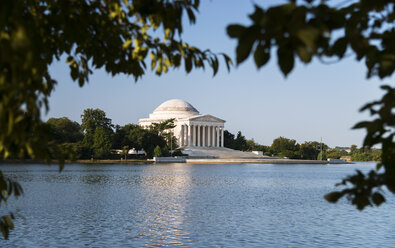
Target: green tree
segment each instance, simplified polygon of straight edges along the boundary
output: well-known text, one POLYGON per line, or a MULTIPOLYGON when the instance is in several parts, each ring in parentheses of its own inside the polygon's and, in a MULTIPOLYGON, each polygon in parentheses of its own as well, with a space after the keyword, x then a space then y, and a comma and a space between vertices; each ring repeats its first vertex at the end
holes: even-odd
POLYGON ((116 125, 118 126, 115 127, 115 131, 113 139, 113 149, 120 149, 125 146, 127 146, 131 148, 136 148, 134 149, 138 150, 142 149, 140 142, 138 139, 139 135, 142 131, 141 127, 135 124, 127 124, 123 126, 116 125))
POLYGON ((291 158, 297 158, 298 156, 297 151, 299 150, 299 146, 296 142, 296 140, 280 137, 278 138, 274 139, 271 146, 272 151, 276 154, 280 154, 283 156, 291 158))
POLYGON ((351 145, 350 149, 350 153, 351 155, 356 152, 358 151, 358 149, 356 145, 351 145))
POLYGON ((246 151, 250 151, 259 150, 259 144, 254 141, 254 139, 250 139, 246 140, 246 151))
POLYGON ((352 154, 351 155, 351 160, 354 161, 379 161, 381 160, 382 152, 381 150, 373 149, 372 149, 368 147, 362 147, 362 148, 354 150, 352 154))
POLYGON ((126 140, 127 136, 123 126, 117 125, 115 125, 113 138, 112 147, 114 149, 119 149, 123 147, 123 146, 127 146, 127 144, 126 140))
POLYGON ((238 132, 236 136, 228 131, 229 130, 224 130, 224 146, 233 149, 244 151, 261 151, 265 152, 266 150, 265 146, 259 144, 254 141, 254 139, 250 139, 248 140, 242 135, 241 131, 238 132))
POLYGON ((50 125, 52 133, 53 138, 55 139, 57 143, 61 144, 62 143, 74 143, 82 140, 83 139, 83 135, 80 124, 78 123, 70 120, 66 117, 61 117, 63 118, 50 118, 46 123, 50 125))
POLYGON ((372 149, 371 156, 372 160, 370 161, 381 161, 382 154, 382 150, 374 149, 373 151, 372 149))
POLYGON ((247 149, 247 141, 245 137, 245 136, 242 135, 241 131, 238 131, 238 132, 234 141, 235 147, 234 149, 244 151, 247 149))
POLYGON ((339 152, 340 152, 340 156, 348 156, 349 154, 346 150, 342 149, 340 149, 339 152))
POLYGON ((150 131, 144 129, 137 125, 131 124, 132 125, 127 125, 125 126, 127 137, 127 144, 131 144, 129 145, 137 150, 140 150, 144 148, 143 142, 145 138, 146 134, 150 131))
POLYGON ((153 152, 153 156, 156 157, 162 157, 162 148, 160 146, 156 146, 153 152))
POLYGON ((369 156, 368 154, 360 151, 356 151, 358 152, 354 152, 351 156, 351 161, 370 161, 369 156))
POLYGON ((149 128, 152 132, 155 132, 162 136, 164 133, 170 129, 174 128, 176 126, 174 123, 175 119, 173 118, 160 122, 156 123, 152 123, 149 128))
POLYGON ((146 155, 148 158, 152 158, 153 157, 153 153, 156 146, 163 148, 166 146, 166 142, 163 137, 158 135, 158 134, 148 130, 143 130, 143 136, 141 141, 141 145, 146 154, 146 155))
MULTIPOLYGON (((377 76, 381 79, 393 75, 395 68, 395 50, 393 45, 395 41, 395 30, 393 26, 395 11, 392 1, 387 0, 377 1, 364 0, 344 1, 333 5, 331 1, 311 0, 300 1, 290 0, 286 3, 264 9, 256 5, 253 13, 249 15, 251 25, 232 24, 227 27, 227 33, 232 38, 237 39, 236 58, 237 64, 242 63, 252 54, 256 65, 259 69, 270 60, 272 52, 276 54, 279 68, 286 77, 294 67, 296 58, 306 64, 311 62, 314 57, 322 61, 330 57, 341 61, 345 56, 346 52, 354 54, 358 61, 364 60, 367 71, 367 77, 377 76)), ((367 206, 378 206, 386 200, 381 192, 381 187, 385 187, 395 194, 395 110, 395 88, 388 86, 381 86, 385 93, 382 99, 369 103, 362 107, 361 111, 369 111, 376 119, 359 123, 353 127, 366 129, 367 133, 364 140, 364 146, 372 147, 379 144, 382 148, 381 163, 366 175, 359 171, 355 174, 344 179, 339 185, 343 185, 345 189, 328 194, 324 197, 330 202, 335 202, 345 195, 360 211, 367 206)))
MULTIPOLYGON (((86 159, 91 158, 91 151, 87 149, 82 144, 82 142, 74 142, 70 143, 63 143, 59 145, 60 147, 63 151, 67 151, 67 156, 66 158, 70 160, 82 159, 86 159)), ((53 158, 56 159, 56 157, 53 158)))
POLYGON ((94 158, 106 158, 110 155, 111 151, 112 143, 111 135, 110 131, 102 127, 97 127, 94 132, 93 138, 93 142, 92 147, 94 155, 94 158))
POLYGON ((327 155, 326 151, 322 150, 324 151, 320 151, 317 157, 317 160, 326 160, 327 159, 327 155))
POLYGON ((235 135, 231 133, 227 130, 224 130, 224 146, 228 148, 235 149, 236 146, 235 141, 235 135))
MULTIPOLYGON (((83 157, 83 150, 80 143, 84 136, 82 132, 81 127, 78 123, 70 120, 66 116, 61 118, 51 118, 45 123, 49 125, 51 131, 52 137, 54 142, 59 145, 59 149, 65 153, 65 158, 73 160, 83 157)), ((51 157, 55 159, 58 157, 54 153, 51 157)))
POLYGON ((82 129, 84 133, 84 135, 83 144, 87 147, 92 149, 94 145, 95 140, 95 136, 96 130, 100 128, 99 134, 100 133, 112 133, 113 124, 111 123, 111 119, 110 119, 106 117, 106 113, 102 110, 98 109, 92 109, 88 108, 90 109, 85 109, 83 114, 81 116, 82 121, 81 124, 82 129))
POLYGON ((272 150, 271 152, 271 148, 270 146, 262 145, 261 144, 262 150, 264 155, 268 156, 272 156, 273 154, 272 150))
POLYGON ((156 133, 165 139, 167 143, 167 146, 173 148, 171 149, 175 149, 177 148, 177 144, 176 139, 172 132, 172 129, 177 126, 174 123, 175 119, 173 118, 160 122, 156 123, 152 123, 149 128, 149 129, 151 132, 156 133))
MULTIPOLYGON (((320 142, 313 141, 311 142, 306 142, 302 144, 300 144, 299 153, 300 157, 303 159, 311 160, 315 160, 317 159, 320 152, 320 148, 321 144, 320 142)), ((324 143, 323 145, 323 148, 327 147, 324 143)))
POLYGON ((113 127, 112 120, 106 117, 106 113, 102 110, 98 109, 92 109, 88 108, 90 109, 85 109, 83 114, 81 115, 82 125, 81 123, 82 130, 86 133, 94 133, 96 129, 96 128, 100 127, 106 130, 112 130, 113 127))
POLYGON ((144 150, 147 157, 152 157, 154 152, 155 147, 157 146, 161 147, 162 151, 167 150, 166 146, 167 142, 166 143, 165 137, 159 135, 158 130, 154 129, 145 129, 135 124, 128 124, 122 127, 118 127, 114 136, 118 136, 123 135, 122 139, 119 138, 121 147, 124 146, 128 146, 137 150, 144 150))
POLYGON ((329 149, 331 150, 327 150, 326 155, 327 158, 339 159, 341 156, 340 150, 334 149, 329 149))

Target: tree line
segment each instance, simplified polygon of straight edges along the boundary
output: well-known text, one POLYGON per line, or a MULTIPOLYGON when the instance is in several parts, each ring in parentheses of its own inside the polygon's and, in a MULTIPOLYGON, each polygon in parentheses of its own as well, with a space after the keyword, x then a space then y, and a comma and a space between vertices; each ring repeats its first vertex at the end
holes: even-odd
POLYGON ((154 156, 165 156, 169 155, 169 147, 177 148, 174 136, 166 131, 174 127, 174 119, 170 119, 160 123, 154 123, 147 130, 136 124, 127 124, 123 126, 113 124, 111 119, 107 117, 104 110, 87 108, 81 116, 81 124, 71 120, 66 117, 58 118, 51 118, 46 122, 52 134, 53 138, 52 142, 60 145, 61 149, 68 151, 70 155, 70 159, 119 159, 121 154, 127 159, 129 149, 133 148, 137 151, 142 150, 146 153, 139 157, 150 158, 154 156), (121 153, 115 153, 116 150, 122 150, 121 153))
POLYGON ((298 144, 295 139, 290 139, 283 137, 279 137, 273 140, 272 144, 269 146, 257 144, 253 139, 246 139, 240 131, 235 135, 227 131, 224 131, 224 145, 229 148, 244 151, 262 151, 264 155, 278 157, 286 157, 294 159, 298 159, 315 160, 319 157, 321 149, 321 145, 323 150, 328 150, 328 146, 326 144, 315 141, 309 142, 305 142, 302 144, 298 144))
POLYGON ((382 151, 381 149, 374 149, 369 147, 365 147, 357 148, 357 146, 356 145, 352 145, 350 151, 351 161, 381 161, 382 151))
POLYGON ((246 139, 240 131, 235 135, 226 130, 224 132, 224 146, 233 149, 244 151, 262 151, 264 155, 278 157, 285 157, 294 159, 317 160, 325 160, 329 158, 338 159, 344 156, 351 156, 351 161, 380 161, 382 151, 379 149, 375 149, 364 147, 358 149, 356 145, 352 145, 349 153, 346 149, 338 148, 331 148, 324 143, 316 141, 307 141, 300 144, 296 142, 296 140, 283 137, 279 137, 273 140, 272 144, 269 146, 257 144, 253 139, 246 139))
MULTIPOLYGON (((81 116, 81 124, 71 120, 66 117, 58 118, 50 118, 46 123, 51 131, 53 139, 51 142, 58 144, 62 149, 70 154, 70 159, 118 159, 122 157, 126 159, 131 156, 128 151, 133 148, 137 151, 143 150, 145 155, 134 155, 135 157, 146 158, 165 156, 170 156, 170 149, 176 150, 173 155, 182 155, 178 148, 175 136, 169 130, 175 127, 173 118, 159 123, 153 123, 147 130, 136 124, 127 124, 123 126, 113 124, 111 119, 107 117, 103 110, 87 108, 81 116)), ((328 158, 338 159, 343 156, 351 156, 351 161, 380 161, 381 150, 366 148, 357 149, 356 145, 352 145, 350 153, 344 149, 330 148, 326 144, 316 141, 310 141, 299 144, 296 140, 283 137, 279 137, 273 140, 272 144, 269 146, 259 144, 252 139, 248 139, 239 131, 236 135, 226 130, 224 132, 224 145, 229 148, 242 151, 262 151, 264 155, 278 157, 285 157, 295 159, 318 160, 324 160, 328 158)))

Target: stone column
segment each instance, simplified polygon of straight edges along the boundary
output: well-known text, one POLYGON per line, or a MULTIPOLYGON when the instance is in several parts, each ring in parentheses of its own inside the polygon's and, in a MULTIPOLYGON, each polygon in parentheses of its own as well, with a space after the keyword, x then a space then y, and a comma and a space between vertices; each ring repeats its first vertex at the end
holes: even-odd
POLYGON ((208 141, 207 146, 210 147, 211 145, 211 126, 209 126, 207 127, 208 131, 207 129, 208 133, 208 141))
POLYGON ((206 145, 206 138, 205 137, 206 133, 205 132, 206 126, 201 127, 203 128, 203 137, 202 146, 205 147, 206 145))
POLYGON ((197 145, 199 148, 201 139, 200 137, 201 131, 200 133, 201 125, 197 125, 197 145))
POLYGON ((219 127, 217 127, 217 147, 219 147, 219 127))
POLYGON ((216 147, 216 126, 213 126, 213 134, 212 141, 213 145, 211 146, 216 147))
POLYGON ((221 147, 224 147, 224 127, 222 127, 221 130, 221 147))
POLYGON ((193 127, 193 132, 192 137, 193 135, 192 140, 192 146, 196 146, 196 125, 191 126, 193 127))
POLYGON ((184 139, 183 141, 184 133, 184 125, 181 125, 179 139, 179 145, 182 146, 183 146, 183 143, 184 139))
POLYGON ((198 126, 196 125, 194 125, 194 137, 195 135, 194 140, 194 146, 197 146, 197 141, 198 137, 197 132, 198 134, 198 126))
POLYGON ((184 146, 188 146, 188 125, 185 124, 184 127, 184 146))
POLYGON ((184 128, 184 146, 187 146, 188 144, 188 127, 185 123, 184 128))
POLYGON ((215 147, 215 126, 210 127, 212 128, 211 139, 211 146, 214 147, 215 147))
POLYGON ((193 125, 190 125, 190 141, 189 146, 193 146, 193 125))
POLYGON ((190 125, 188 125, 188 146, 191 146, 192 142, 192 126, 190 125))

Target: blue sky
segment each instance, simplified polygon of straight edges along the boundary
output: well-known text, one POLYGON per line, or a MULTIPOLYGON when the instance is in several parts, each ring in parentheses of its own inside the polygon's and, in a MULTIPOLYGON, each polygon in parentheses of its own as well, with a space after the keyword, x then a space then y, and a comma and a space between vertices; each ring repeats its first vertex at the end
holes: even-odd
MULTIPOLYGON (((80 116, 85 108, 99 108, 105 111, 115 124, 137 123, 138 119, 146 117, 162 102, 175 98, 183 99, 189 102, 203 114, 211 114, 226 120, 225 128, 234 133, 240 130, 248 138, 252 138, 259 143, 269 145, 279 136, 295 139, 299 142, 318 140, 322 137, 323 141, 330 146, 349 146, 353 144, 361 145, 365 131, 350 130, 356 122, 370 118, 367 114, 359 113, 358 109, 366 102, 377 99, 383 94, 378 86, 391 81, 381 81, 376 78, 367 80, 365 66, 351 57, 339 63, 328 65, 316 61, 309 65, 297 63, 293 72, 285 79, 278 69, 274 55, 267 66, 258 71, 250 59, 228 73, 223 63, 217 76, 213 77, 211 70, 197 70, 187 75, 184 70, 174 70, 159 77, 150 71, 136 84, 133 78, 122 75, 112 77, 101 70, 95 71, 87 85, 81 88, 71 80, 68 69, 64 61, 54 63, 51 68, 52 75, 58 80, 58 84, 50 99, 50 111, 43 119, 65 116, 80 123, 80 116)), ((191 26, 186 23, 183 40, 202 49, 209 48, 215 52, 224 52, 234 58, 236 42, 226 36, 226 25, 233 23, 248 23, 247 15, 252 12, 254 3, 265 6, 282 2, 276 1, 207 0, 202 2, 196 25, 191 26)))

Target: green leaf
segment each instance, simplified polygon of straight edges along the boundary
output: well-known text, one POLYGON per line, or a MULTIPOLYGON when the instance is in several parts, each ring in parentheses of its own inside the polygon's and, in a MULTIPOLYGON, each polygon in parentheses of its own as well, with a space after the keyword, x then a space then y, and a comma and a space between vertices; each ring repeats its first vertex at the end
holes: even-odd
POLYGON ((131 46, 132 41, 133 40, 129 39, 127 40, 123 43, 122 48, 125 49, 129 48, 130 44, 131 46))
POLYGON ((380 78, 384 78, 384 77, 392 75, 395 69, 395 65, 394 61, 388 60, 381 60, 379 66, 379 74, 380 78))
POLYGON ((241 36, 246 28, 244 26, 236 24, 232 24, 234 25, 229 25, 227 28, 227 34, 232 38, 236 38, 241 36))
POLYGON ((244 34, 239 40, 238 47, 237 45, 236 52, 236 60, 237 64, 239 64, 243 62, 243 61, 247 59, 252 49, 253 45, 255 41, 255 35, 256 35, 253 30, 249 30, 249 32, 244 34))
POLYGON ((9 230, 8 229, 5 224, 6 223, 0 222, 0 230, 2 234, 5 239, 8 239, 9 230))
POLYGON ((313 28, 307 28, 300 30, 296 35, 306 46, 312 50, 315 50, 316 48, 316 42, 318 37, 320 33, 317 29, 313 28))
POLYGON ((264 10, 257 5, 255 5, 254 4, 255 12, 249 15, 249 18, 255 23, 260 23, 261 20, 264 14, 264 10))
POLYGON ((271 50, 267 51, 269 49, 265 49, 265 48, 263 45, 259 44, 256 49, 254 53, 254 57, 255 63, 258 69, 264 65, 269 61, 270 57, 270 51, 271 50))
POLYGON ((14 225, 9 216, 3 216, 3 218, 5 222, 10 229, 14 229, 14 225))
POLYGON ((345 52, 346 52, 348 42, 347 44, 347 42, 346 38, 342 37, 343 38, 340 38, 333 44, 332 49, 332 53, 337 55, 340 59, 341 58, 343 57, 345 52))
POLYGON ((215 57, 212 59, 213 77, 214 76, 217 74, 219 65, 218 59, 215 57))
POLYGON ((332 192, 324 196, 324 197, 328 202, 332 203, 336 203, 343 194, 340 192, 334 191, 336 192, 332 192))
POLYGON ((283 45, 284 46, 280 46, 277 51, 278 61, 279 66, 284 76, 287 76, 292 70, 294 66, 294 57, 292 49, 288 47, 283 45))
POLYGON ((185 58, 185 69, 188 74, 192 69, 192 58, 189 56, 185 58))
POLYGON ((192 9, 190 8, 185 9, 187 10, 188 17, 191 24, 194 24, 196 22, 196 18, 194 13, 192 9))
POLYGON ((228 72, 230 71, 230 67, 233 63, 230 57, 223 53, 220 54, 223 55, 225 62, 228 72))
POLYGON ((364 121, 362 122, 360 122, 353 126, 352 129, 354 129, 367 128, 371 123, 372 122, 364 121))
POLYGON ((382 194, 376 192, 376 194, 375 192, 372 196, 372 199, 375 205, 378 206, 382 204, 384 201, 385 203, 385 199, 382 195, 382 194))
POLYGON ((311 61, 312 57, 312 53, 308 51, 308 49, 307 48, 303 46, 299 46, 297 49, 297 53, 302 62, 307 63, 309 63, 311 61))

